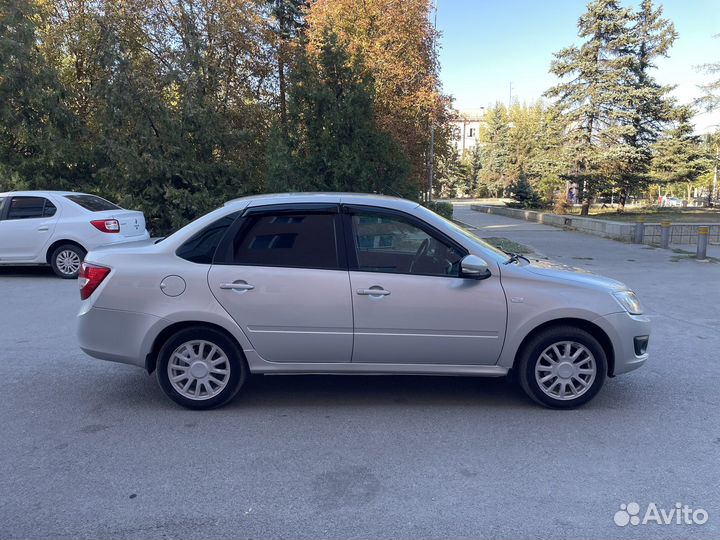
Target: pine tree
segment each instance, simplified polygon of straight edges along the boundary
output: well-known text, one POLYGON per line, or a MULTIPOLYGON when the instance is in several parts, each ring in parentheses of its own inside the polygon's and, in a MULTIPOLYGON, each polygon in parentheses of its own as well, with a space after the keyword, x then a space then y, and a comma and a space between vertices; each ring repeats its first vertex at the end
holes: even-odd
POLYGON ((700 137, 693 134, 694 128, 692 123, 693 111, 690 107, 685 106, 677 109, 674 114, 674 124, 653 147, 652 171, 654 180, 664 185, 666 191, 670 185, 677 183, 686 183, 689 192, 692 184, 697 181, 700 176, 711 169, 711 157, 703 146, 700 137))
POLYGON ((377 192, 415 197, 416 193, 405 183, 407 167, 401 151, 391 137, 379 130, 374 119, 372 81, 363 68, 358 57, 352 59, 333 33, 328 33, 316 57, 309 55, 304 46, 300 46, 289 80, 288 121, 292 128, 286 136, 275 134, 270 145, 270 153, 276 161, 268 172, 268 184, 272 187, 283 186, 292 191, 311 190, 377 192))
POLYGON ((287 62, 292 41, 296 39, 304 24, 304 9, 308 4, 308 0, 267 0, 274 21, 273 28, 277 38, 277 58, 278 92, 281 128, 283 132, 287 132, 287 62))
POLYGON ((509 189, 511 196, 518 204, 521 208, 529 208, 538 206, 540 202, 539 197, 528 180, 525 172, 521 170, 517 179, 517 180, 510 184, 509 189))
POLYGON ((655 68, 655 60, 659 57, 667 56, 669 50, 677 36, 673 24, 662 16, 662 7, 654 8, 651 0, 643 0, 638 11, 633 17, 633 24, 629 30, 627 47, 623 52, 631 66, 631 79, 626 82, 627 89, 615 103, 615 109, 622 112, 615 114, 622 130, 620 142, 614 153, 616 164, 614 168, 618 173, 617 185, 620 189, 619 205, 622 212, 629 193, 645 186, 649 180, 649 171, 652 158, 651 146, 657 139, 664 125, 670 120, 672 112, 672 103, 668 95, 672 88, 658 84, 649 72, 655 68))
POLYGON ((484 124, 481 128, 479 136, 481 146, 480 153, 482 166, 480 170, 480 177, 482 182, 495 197, 502 196, 508 183, 508 168, 510 156, 509 149, 509 135, 510 129, 506 107, 500 103, 487 110, 484 116, 484 124))
POLYGON ((574 161, 571 177, 581 188, 583 205, 581 213, 587 216, 593 195, 606 184, 609 168, 618 156, 613 156, 613 149, 624 130, 619 125, 619 116, 628 115, 627 111, 619 111, 616 104, 622 101, 626 89, 626 83, 631 77, 629 63, 624 53, 629 47, 627 29, 632 19, 632 12, 620 6, 617 0, 595 0, 587 5, 587 11, 578 20, 578 36, 586 39, 580 47, 572 46, 557 52, 549 72, 565 80, 546 92, 547 97, 556 98, 556 106, 565 115, 569 125, 568 142, 574 161))

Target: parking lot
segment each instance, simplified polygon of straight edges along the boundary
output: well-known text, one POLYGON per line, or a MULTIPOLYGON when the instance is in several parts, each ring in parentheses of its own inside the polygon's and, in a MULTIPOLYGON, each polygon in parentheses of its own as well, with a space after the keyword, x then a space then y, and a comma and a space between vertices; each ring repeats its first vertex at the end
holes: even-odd
POLYGON ((532 247, 535 255, 621 279, 637 291, 654 323, 649 363, 638 371, 608 381, 598 397, 580 410, 556 411, 539 408, 505 380, 431 377, 256 376, 233 402, 218 411, 192 412, 176 406, 162 394, 155 380, 139 369, 91 359, 77 349, 74 318, 80 304, 76 282, 56 279, 48 269, 0 268, 0 379, 3 383, 0 447, 0 538, 168 538, 390 538, 540 538, 717 538, 720 534, 720 264, 698 262, 672 251, 645 248, 497 216, 478 214, 458 205, 455 217, 476 228, 481 236, 504 237, 532 247), (710 519, 703 525, 653 524, 619 527, 612 520, 620 505, 632 502, 672 509, 677 502, 707 511, 710 519))

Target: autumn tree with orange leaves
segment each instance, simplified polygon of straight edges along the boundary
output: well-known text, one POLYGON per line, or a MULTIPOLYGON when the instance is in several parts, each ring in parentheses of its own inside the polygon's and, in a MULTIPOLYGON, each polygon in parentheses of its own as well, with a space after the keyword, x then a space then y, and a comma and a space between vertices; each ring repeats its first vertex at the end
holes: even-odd
POLYGON ((429 19, 431 0, 315 0, 306 12, 307 38, 311 52, 320 50, 325 36, 332 31, 347 49, 354 60, 359 57, 374 82, 376 123, 398 142, 410 166, 409 180, 416 185, 419 192, 427 190, 430 136, 430 124, 434 121, 436 132, 436 155, 447 153, 449 99, 442 94, 438 74, 439 66, 434 44, 437 35, 429 19))

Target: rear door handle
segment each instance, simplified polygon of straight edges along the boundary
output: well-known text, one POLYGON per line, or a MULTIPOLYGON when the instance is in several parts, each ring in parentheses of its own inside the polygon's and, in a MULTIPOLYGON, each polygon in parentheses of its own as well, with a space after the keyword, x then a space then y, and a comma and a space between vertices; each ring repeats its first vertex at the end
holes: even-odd
POLYGON ((229 290, 245 291, 252 290, 256 287, 243 281, 237 281, 230 283, 223 283, 219 285, 220 289, 229 290))
POLYGON ((379 287, 377 288, 361 288, 356 290, 357 295, 383 296, 387 296, 391 294, 390 291, 385 290, 379 287))
POLYGON ((49 227, 47 226, 42 226, 38 228, 38 231, 44 232, 49 230, 49 227))

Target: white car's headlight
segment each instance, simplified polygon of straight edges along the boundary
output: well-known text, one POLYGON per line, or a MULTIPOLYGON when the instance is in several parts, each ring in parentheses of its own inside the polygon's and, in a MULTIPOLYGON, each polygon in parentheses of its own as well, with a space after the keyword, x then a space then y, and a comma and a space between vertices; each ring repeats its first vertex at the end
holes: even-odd
POLYGON ((629 290, 614 292, 613 295, 620 305, 629 313, 635 315, 641 315, 643 312, 642 307, 639 300, 634 292, 629 290))

